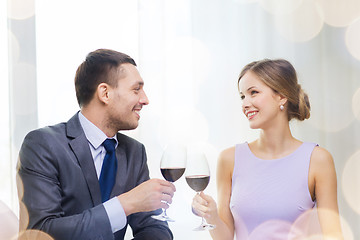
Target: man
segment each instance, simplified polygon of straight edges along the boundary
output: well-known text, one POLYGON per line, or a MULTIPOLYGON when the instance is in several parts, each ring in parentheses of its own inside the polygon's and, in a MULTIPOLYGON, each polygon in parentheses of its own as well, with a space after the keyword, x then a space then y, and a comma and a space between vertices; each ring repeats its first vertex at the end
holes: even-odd
POLYGON ((117 132, 121 130, 128 130, 137 128, 142 107, 149 103, 143 88, 144 82, 140 76, 133 59, 122 53, 105 49, 100 49, 88 54, 86 60, 78 67, 75 78, 76 95, 81 110, 67 122, 33 131, 26 136, 20 151, 18 172, 24 188, 23 195, 19 194, 24 204, 20 212, 20 223, 26 222, 26 209, 29 217, 27 229, 38 229, 48 233, 56 240, 123 239, 128 224, 132 227, 134 239, 173 239, 172 234, 166 222, 155 220, 150 216, 158 213, 153 211, 160 208, 168 208, 168 203, 171 203, 175 188, 172 183, 158 179, 149 179, 145 148, 140 142, 117 132), (115 151, 108 148, 104 142, 110 142, 115 151))

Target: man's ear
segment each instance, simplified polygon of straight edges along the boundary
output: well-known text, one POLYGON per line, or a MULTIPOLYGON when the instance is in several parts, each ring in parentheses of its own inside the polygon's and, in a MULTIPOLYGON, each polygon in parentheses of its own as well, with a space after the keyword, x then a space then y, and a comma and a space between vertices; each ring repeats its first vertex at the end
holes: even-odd
POLYGON ((99 101, 105 104, 107 104, 109 102, 110 92, 110 86, 106 83, 100 83, 97 88, 96 93, 96 95, 99 101))

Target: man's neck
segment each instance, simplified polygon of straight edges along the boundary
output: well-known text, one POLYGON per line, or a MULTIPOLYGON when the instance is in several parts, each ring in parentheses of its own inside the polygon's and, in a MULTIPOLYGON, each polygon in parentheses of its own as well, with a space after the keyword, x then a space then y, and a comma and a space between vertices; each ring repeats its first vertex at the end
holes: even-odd
POLYGON ((106 116, 107 116, 103 109, 94 107, 87 106, 89 107, 82 107, 80 111, 84 116, 86 118, 97 127, 102 131, 109 137, 113 137, 116 133, 118 131, 115 131, 107 127, 108 126, 106 123, 106 116))

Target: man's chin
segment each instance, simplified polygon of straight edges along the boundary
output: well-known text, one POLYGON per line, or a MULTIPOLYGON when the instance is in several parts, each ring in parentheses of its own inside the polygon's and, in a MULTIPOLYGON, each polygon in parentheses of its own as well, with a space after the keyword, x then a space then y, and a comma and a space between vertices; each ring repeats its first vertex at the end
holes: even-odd
POLYGON ((138 123, 129 125, 125 126, 122 126, 119 131, 133 130, 137 128, 138 127, 138 123))

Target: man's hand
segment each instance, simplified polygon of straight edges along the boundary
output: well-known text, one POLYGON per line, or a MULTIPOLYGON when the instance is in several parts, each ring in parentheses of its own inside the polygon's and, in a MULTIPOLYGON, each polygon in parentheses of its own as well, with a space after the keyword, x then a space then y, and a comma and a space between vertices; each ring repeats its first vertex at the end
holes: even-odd
POLYGON ((169 206, 168 204, 172 203, 172 198, 176 189, 174 185, 170 182, 164 180, 158 179, 151 179, 146 181, 129 191, 125 193, 118 196, 118 200, 119 200, 127 216, 133 213, 139 212, 143 212, 152 211, 161 208, 167 209, 169 206))

